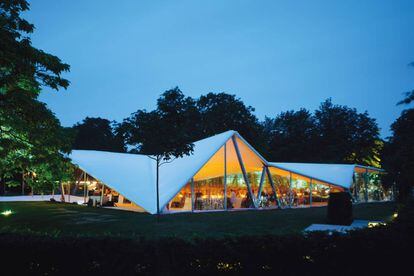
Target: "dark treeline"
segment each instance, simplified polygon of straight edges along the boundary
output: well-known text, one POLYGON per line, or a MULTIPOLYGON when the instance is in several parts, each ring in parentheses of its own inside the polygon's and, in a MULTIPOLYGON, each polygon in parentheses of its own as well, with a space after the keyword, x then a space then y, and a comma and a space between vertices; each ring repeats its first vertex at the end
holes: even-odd
POLYGON ((184 137, 189 143, 228 130, 236 130, 268 159, 274 161, 299 162, 350 163, 356 163, 374 166, 379 166, 379 154, 383 143, 379 136, 379 129, 375 119, 371 118, 367 112, 358 113, 356 109, 334 104, 329 99, 322 103, 318 109, 313 112, 306 109, 282 112, 274 118, 266 117, 264 121, 260 121, 254 114, 255 108, 245 104, 234 95, 223 93, 209 93, 196 99, 185 96, 178 87, 163 93, 157 101, 157 108, 151 111, 139 110, 119 123, 100 118, 87 118, 73 127, 77 132, 73 149, 90 149, 114 151, 127 151, 150 154, 157 150, 167 135, 184 137))

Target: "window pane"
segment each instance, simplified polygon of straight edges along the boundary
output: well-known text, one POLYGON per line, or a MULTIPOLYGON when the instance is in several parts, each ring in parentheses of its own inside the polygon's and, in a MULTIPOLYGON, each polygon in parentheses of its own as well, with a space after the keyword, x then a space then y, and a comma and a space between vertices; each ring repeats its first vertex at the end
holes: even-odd
POLYGON ((180 211, 190 211, 192 210, 191 197, 191 184, 189 181, 181 190, 167 205, 167 210, 175 212, 180 211))
POLYGON ((320 206, 327 205, 329 198, 329 194, 331 190, 329 184, 315 180, 312 180, 312 206, 320 206))
POLYGON ((302 206, 309 206, 310 204, 310 179, 296 174, 292 174, 292 180, 291 185, 293 200, 293 206, 299 207, 302 206))
POLYGON ((354 175, 354 193, 353 195, 355 200, 359 202, 361 202, 365 201, 365 186, 364 181, 365 173, 359 172, 355 172, 354 175))
POLYGON ((194 210, 217 210, 224 209, 224 146, 218 151, 214 155, 203 167, 194 177, 194 195, 195 199, 194 206, 194 210))
POLYGON ((277 207, 277 203, 276 196, 273 190, 267 175, 265 172, 265 174, 262 189, 260 195, 258 195, 258 206, 261 208, 272 208, 277 207))
POLYGON ((291 202, 290 181, 290 173, 287 171, 276 168, 270 167, 269 168, 271 175, 281 206, 281 207, 285 207, 290 206, 291 202))
POLYGON ((250 208, 254 207, 253 202, 249 194, 247 186, 244 180, 235 149, 232 140, 228 140, 226 144, 227 154, 226 153, 227 161, 227 208, 230 209, 250 208))

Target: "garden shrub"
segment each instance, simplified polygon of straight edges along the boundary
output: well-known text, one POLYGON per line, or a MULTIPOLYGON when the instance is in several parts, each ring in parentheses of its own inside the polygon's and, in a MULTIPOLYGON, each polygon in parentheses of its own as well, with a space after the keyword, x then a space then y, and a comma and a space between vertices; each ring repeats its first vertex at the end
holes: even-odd
POLYGON ((330 193, 329 196, 327 211, 327 217, 328 223, 332 224, 343 225, 349 225, 353 222, 352 200, 351 195, 347 192, 336 192, 334 193, 330 193))

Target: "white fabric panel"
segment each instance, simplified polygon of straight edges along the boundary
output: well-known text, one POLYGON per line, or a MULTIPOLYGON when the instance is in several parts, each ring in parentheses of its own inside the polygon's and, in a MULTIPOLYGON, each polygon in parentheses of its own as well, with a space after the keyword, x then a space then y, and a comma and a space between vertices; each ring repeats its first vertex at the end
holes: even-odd
POLYGON ((155 174, 156 170, 155 161, 144 155, 121 153, 116 153, 100 151, 80 150, 73 150, 70 157, 73 163, 78 165, 83 170, 109 187, 115 190, 131 201, 135 203, 146 210, 151 213, 156 213, 156 203, 155 174))
POLYGON ((226 142, 229 139, 237 132, 234 131, 229 131, 198 141, 194 143, 194 150, 192 155, 182 157, 174 160, 173 162, 165 164, 160 167, 160 177, 159 181, 160 199, 160 209, 173 198, 181 189, 203 166, 226 142))
POLYGON ((352 181, 355 165, 351 164, 329 164, 307 163, 291 163, 269 162, 269 166, 273 166, 282 169, 290 171, 293 173, 301 174, 308 177, 313 178, 346 188, 350 188, 352 181))

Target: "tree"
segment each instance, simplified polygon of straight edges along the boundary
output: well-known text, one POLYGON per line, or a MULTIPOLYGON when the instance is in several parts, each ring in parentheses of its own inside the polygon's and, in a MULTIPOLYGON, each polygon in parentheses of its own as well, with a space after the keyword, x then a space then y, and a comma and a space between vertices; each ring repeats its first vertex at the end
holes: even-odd
MULTIPOLYGON (((408 92, 403 93, 405 94, 405 98, 401 101, 397 103, 399 104, 396 105, 409 104, 414 101, 414 90, 412 90, 408 92)), ((414 62, 412 62, 408 65, 414 67, 414 62)))
POLYGON ((159 200, 159 169, 163 164, 168 163, 176 158, 191 154, 193 150, 192 137, 192 133, 188 131, 194 122, 192 116, 197 113, 195 107, 194 102, 190 97, 185 97, 178 87, 163 93, 157 102, 157 109, 149 112, 143 110, 139 110, 134 113, 119 126, 118 130, 124 137, 127 144, 134 147, 131 151, 148 155, 156 161, 156 179, 157 201, 157 215, 160 211, 159 200))
MULTIPOLYGON (((0 182, 4 185, 5 180, 10 180, 15 173, 36 175, 39 182, 42 176, 35 173, 47 163, 50 168, 57 166, 63 167, 68 163, 64 155, 70 150, 69 135, 46 105, 37 100, 42 87, 49 87, 53 89, 66 88, 70 83, 60 75, 69 70, 69 65, 61 62, 59 58, 33 47, 29 35, 34 31, 34 26, 20 17, 21 12, 29 10, 29 4, 24 0, 15 0, 13 1, 0 1, 0 182)), ((56 171, 50 171, 58 180, 60 176, 56 171)))
POLYGON ((275 119, 266 118, 263 124, 268 138, 269 148, 269 153, 271 160, 289 162, 309 162, 313 160, 318 153, 318 150, 315 146, 317 135, 315 119, 309 111, 305 109, 301 109, 298 111, 289 111, 280 113, 275 119))
POLYGON ((253 113, 255 110, 252 106, 247 106, 238 98, 234 95, 223 93, 209 93, 206 95, 202 95, 197 101, 197 107, 200 113, 200 127, 198 139, 213 135, 222 132, 229 130, 234 130, 238 132, 260 151, 265 152, 266 144, 263 135, 263 129, 257 118, 253 113))
POLYGON ((122 136, 116 133, 115 128, 115 122, 112 122, 106 119, 98 118, 94 118, 86 117, 82 122, 72 126, 76 134, 72 147, 73 149, 92 150, 97 150, 119 152, 124 152, 125 150, 124 144, 122 136))
POLYGON ((375 119, 371 118, 367 112, 362 113, 358 113, 356 109, 345 106, 338 105, 334 105, 330 98, 322 103, 318 110, 315 111, 315 115, 318 137, 318 141, 316 147, 319 151, 318 160, 313 161, 336 163, 355 163, 373 166, 379 166, 379 156, 382 144, 379 135, 379 129, 375 119))
POLYGON ((392 135, 385 144, 382 156, 382 164, 387 173, 384 178, 384 181, 389 187, 395 183, 398 190, 399 199, 404 200, 408 198, 412 192, 414 184, 414 109, 409 109, 403 111, 400 117, 391 125, 392 135))

